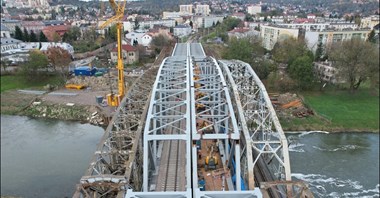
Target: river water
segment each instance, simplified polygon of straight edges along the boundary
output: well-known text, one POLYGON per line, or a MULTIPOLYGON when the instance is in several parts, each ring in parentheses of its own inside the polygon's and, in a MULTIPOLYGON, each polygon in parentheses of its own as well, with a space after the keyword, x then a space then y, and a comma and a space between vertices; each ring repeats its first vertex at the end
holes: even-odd
POLYGON ((294 180, 302 180, 307 182, 314 195, 318 197, 379 197, 379 133, 321 133, 306 132, 302 133, 287 134, 288 139, 293 143, 289 146, 290 152, 290 156, 292 176, 294 180))
MULTIPOLYGON (((100 140, 104 130, 98 127, 87 124, 80 124, 76 122, 67 122, 51 120, 30 119, 26 117, 1 115, 1 195, 14 195, 24 197, 58 198, 71 197, 79 180, 84 173, 100 140)), ((290 147, 290 156, 293 179, 306 181, 316 197, 379 197, 379 134, 367 133, 339 133, 331 134, 306 132, 286 134, 292 143, 290 147)))
POLYGON ((102 128, 86 124, 81 124, 77 122, 67 122, 52 120, 31 119, 27 117, 1 115, 1 195, 11 195, 24 197, 55 198, 72 197, 76 185, 88 167, 92 156, 104 132, 102 128))

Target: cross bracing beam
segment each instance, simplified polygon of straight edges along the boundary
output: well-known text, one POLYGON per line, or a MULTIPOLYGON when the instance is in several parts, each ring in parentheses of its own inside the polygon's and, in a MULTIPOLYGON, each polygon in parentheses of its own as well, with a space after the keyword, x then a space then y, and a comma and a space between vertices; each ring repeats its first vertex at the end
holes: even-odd
MULTIPOLYGON (((257 162, 261 161, 271 173, 270 180, 284 180, 289 181, 291 180, 290 171, 290 166, 287 140, 285 136, 264 86, 249 64, 247 64, 241 61, 233 61, 221 60, 220 62, 223 67, 225 76, 229 79, 231 90, 236 95, 235 99, 239 100, 237 107, 241 113, 239 119, 246 123, 243 127, 250 140, 246 140, 251 144, 246 145, 245 150, 250 151, 253 159, 253 166, 256 168, 260 164, 257 162)), ((248 167, 250 171, 252 175, 252 167, 248 167)))
POLYGON ((143 189, 145 195, 149 195, 151 191, 160 191, 164 192, 171 191, 178 191, 184 193, 186 190, 191 188, 191 167, 190 134, 190 105, 188 101, 190 100, 189 89, 188 90, 190 78, 188 74, 190 69, 188 55, 188 45, 177 44, 172 57, 166 58, 160 67, 153 88, 144 131, 144 145, 143 189), (174 172, 173 181, 169 181, 172 172, 174 172), (168 157, 161 155, 170 155, 168 157), (175 157, 175 161, 171 160, 175 157))
MULTIPOLYGON (((213 140, 218 142, 220 155, 221 153, 223 167, 230 169, 230 175, 234 175, 236 181, 232 182, 229 176, 226 177, 227 183, 233 185, 228 185, 228 191, 221 192, 216 189, 213 191, 202 192, 197 186, 199 180, 197 175, 193 175, 193 197, 209 197, 206 193, 215 195, 210 197, 221 197, 223 193, 230 192, 234 196, 238 196, 241 189, 241 173, 240 169, 241 163, 241 150, 239 141, 240 135, 229 93, 221 70, 215 59, 205 56, 203 48, 200 44, 191 44, 199 50, 192 50, 204 53, 196 53, 191 62, 193 66, 191 74, 193 76, 191 84, 192 103, 192 140, 196 141, 213 140), (233 160, 236 165, 231 165, 233 160)), ((193 145, 193 170, 198 170, 198 164, 197 147, 193 145)), ((254 191, 245 191, 246 195, 241 196, 253 195, 254 191)))

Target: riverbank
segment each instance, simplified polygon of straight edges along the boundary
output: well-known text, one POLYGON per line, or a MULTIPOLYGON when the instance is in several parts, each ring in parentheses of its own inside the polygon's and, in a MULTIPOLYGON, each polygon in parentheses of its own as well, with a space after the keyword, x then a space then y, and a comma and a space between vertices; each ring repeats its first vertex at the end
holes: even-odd
MULTIPOLYGON (((106 126, 105 117, 101 112, 101 110, 98 106, 94 105, 86 104, 70 103, 69 100, 65 102, 53 102, 50 100, 44 100, 44 95, 40 95, 30 94, 23 93, 16 90, 9 90, 1 93, 1 115, 15 115, 26 116, 34 118, 41 118, 61 120, 70 121, 78 121, 82 123, 89 123, 95 125, 102 126, 106 126)), ((65 98, 62 95, 61 98, 65 98)))
POLYGON ((301 93, 300 99, 305 107, 311 110, 314 115, 299 118, 295 116, 284 116, 280 113, 278 113, 279 118, 284 131, 316 131, 343 132, 349 131, 354 132, 379 132, 379 95, 372 92, 368 89, 363 88, 355 93, 350 93, 346 90, 330 90, 322 92, 318 91, 301 93))
MULTIPOLYGON (((15 90, 1 92, 1 114, 27 116, 37 118, 41 118, 76 121, 98 125, 106 126, 106 123, 98 115, 101 110, 95 104, 91 105, 78 104, 76 103, 71 106, 67 104, 70 101, 63 102, 65 101, 63 97, 61 97, 62 101, 58 104, 50 101, 41 101, 41 96, 29 94, 21 93, 15 90)), ((313 116, 299 118, 288 113, 281 112, 277 111, 277 116, 278 116, 282 127, 284 131, 317 131, 340 132, 379 132, 378 128, 368 127, 362 127, 366 125, 359 127, 346 127, 343 122, 333 122, 336 120, 327 119, 319 114, 321 108, 325 108, 323 105, 319 108, 315 108, 315 104, 311 103, 314 112, 315 112, 313 116)), ((372 107, 374 118, 362 116, 369 120, 364 123, 376 122, 376 120, 378 125, 378 118, 376 118, 376 109, 378 113, 378 108, 372 107)), ((306 96, 306 101, 308 101, 315 96, 306 96)), ((332 110, 329 114, 324 116, 330 116, 330 114, 335 112, 332 110)), ((319 99, 319 101, 326 103, 326 101, 319 99)), ((308 107, 310 104, 306 102, 308 107)))
MULTIPOLYGON (((367 89, 359 90, 356 94, 351 94, 344 90, 333 90, 321 92, 317 91, 298 94, 289 93, 279 94, 275 97, 270 94, 270 96, 281 124, 284 131, 316 131, 345 132, 349 131, 356 132, 379 132, 379 96, 371 94, 367 89), (294 101, 300 101, 300 105, 293 106, 284 108, 287 104, 294 103, 294 101)), ((95 100, 95 96, 105 96, 108 92, 106 83, 101 90, 94 88, 100 88, 100 77, 94 79, 92 89, 84 90, 73 90, 59 89, 54 91, 55 95, 47 93, 39 95, 23 93, 13 89, 11 90, 3 91, 4 84, 2 84, 1 101, 1 114, 14 115, 21 115, 38 118, 45 118, 63 120, 79 121, 83 123, 90 123, 96 125, 107 126, 106 119, 110 118, 113 112, 111 108, 104 111, 95 100)), ((132 84, 134 79, 130 78, 128 84, 132 84)), ((42 86, 36 90, 43 90, 42 86)))

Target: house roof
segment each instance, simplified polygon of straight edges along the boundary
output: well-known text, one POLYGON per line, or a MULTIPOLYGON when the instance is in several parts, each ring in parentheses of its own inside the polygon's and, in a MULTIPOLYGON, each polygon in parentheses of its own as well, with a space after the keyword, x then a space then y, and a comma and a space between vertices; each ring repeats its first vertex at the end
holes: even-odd
POLYGON ((173 28, 192 28, 190 26, 184 25, 178 25, 173 28))
MULTIPOLYGON (((134 47, 130 45, 126 44, 125 44, 123 45, 122 46, 122 50, 124 50, 128 52, 131 51, 136 51, 138 50, 134 47)), ((112 49, 112 52, 117 52, 117 47, 116 47, 112 49)))
POLYGON ((249 31, 251 29, 247 28, 235 28, 232 30, 228 32, 231 33, 244 33, 249 31))
POLYGON ((44 26, 57 25, 62 25, 66 22, 63 21, 55 20, 47 20, 49 21, 44 21, 42 22, 46 25, 44 26))
POLYGON ((242 17, 246 15, 245 14, 241 12, 236 12, 231 15, 236 16, 242 17))
POLYGON ((61 37, 65 32, 67 32, 71 26, 67 25, 58 25, 56 26, 49 26, 45 27, 42 31, 46 36, 48 39, 48 40, 52 41, 53 39, 53 37, 54 33, 58 33, 61 37))

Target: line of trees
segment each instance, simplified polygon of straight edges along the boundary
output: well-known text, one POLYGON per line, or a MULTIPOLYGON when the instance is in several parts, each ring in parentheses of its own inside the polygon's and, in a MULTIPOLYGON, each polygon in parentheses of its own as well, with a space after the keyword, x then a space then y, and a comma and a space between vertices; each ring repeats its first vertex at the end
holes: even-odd
POLYGON ((379 88, 379 50, 377 41, 374 33, 370 33, 367 40, 357 39, 348 40, 325 47, 319 42, 315 55, 308 48, 305 40, 290 37, 284 38, 276 43, 271 53, 272 59, 263 58, 266 51, 261 45, 260 39, 256 38, 240 38, 242 39, 231 38, 228 43, 228 46, 223 53, 222 57, 226 59, 238 59, 250 64, 257 74, 262 80, 268 79, 273 81, 276 88, 283 91, 296 90, 311 90, 316 84, 322 88, 326 82, 323 79, 324 72, 319 72, 314 69, 313 61, 322 61, 327 60, 331 61, 333 66, 336 70, 335 75, 339 82, 347 85, 350 92, 355 92, 364 82, 369 81, 372 88, 379 88), (284 74, 278 73, 278 66, 282 66, 282 68, 286 68, 284 74))
POLYGON ((69 73, 68 69, 69 63, 73 60, 69 52, 60 47, 50 47, 46 52, 42 52, 39 50, 31 50, 29 53, 28 61, 27 61, 21 65, 21 70, 20 74, 23 75, 26 80, 31 81, 38 81, 49 75, 59 75, 62 81, 66 81, 69 73))
POLYGON ((48 40, 47 38, 41 30, 39 34, 38 37, 35 32, 32 30, 31 29, 30 34, 25 27, 23 32, 19 26, 15 26, 15 34, 14 38, 25 42, 48 42, 48 40))

